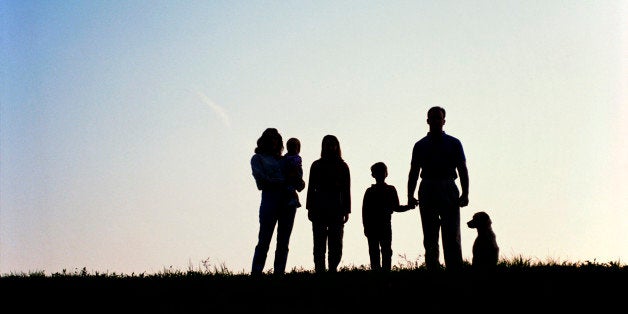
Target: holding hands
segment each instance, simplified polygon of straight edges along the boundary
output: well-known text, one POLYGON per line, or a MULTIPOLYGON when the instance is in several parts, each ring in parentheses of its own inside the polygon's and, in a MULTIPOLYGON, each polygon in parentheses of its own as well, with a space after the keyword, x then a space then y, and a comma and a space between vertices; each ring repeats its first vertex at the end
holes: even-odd
POLYGON ((414 204, 413 206, 407 205, 401 205, 397 208, 393 210, 396 212, 403 212, 414 209, 415 208, 414 204))
POLYGON ((414 209, 419 203, 417 199, 410 195, 409 197, 408 195, 408 200, 407 205, 410 209, 414 209))

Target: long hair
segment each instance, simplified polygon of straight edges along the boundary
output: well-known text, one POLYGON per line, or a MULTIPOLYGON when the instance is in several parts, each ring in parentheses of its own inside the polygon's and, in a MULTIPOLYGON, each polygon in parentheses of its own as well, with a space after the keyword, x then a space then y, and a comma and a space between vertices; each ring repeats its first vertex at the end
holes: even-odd
POLYGON ((339 141, 336 136, 332 135, 325 135, 322 141, 321 150, 321 158, 342 158, 340 145, 339 141))
POLYGON ((284 148, 282 137, 276 128, 266 128, 257 141, 257 146, 254 151, 256 153, 263 153, 272 155, 277 156, 281 156, 284 148), (273 139, 278 141, 278 146, 274 147, 273 139))

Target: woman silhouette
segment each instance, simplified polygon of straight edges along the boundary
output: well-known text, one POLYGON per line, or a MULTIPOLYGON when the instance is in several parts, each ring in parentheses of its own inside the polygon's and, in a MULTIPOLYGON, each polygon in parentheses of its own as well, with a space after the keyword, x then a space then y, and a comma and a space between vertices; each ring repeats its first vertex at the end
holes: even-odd
POLYGON ((273 233, 277 224, 277 237, 274 261, 274 274, 284 274, 288 255, 289 242, 294 222, 296 210, 296 206, 288 206, 289 195, 281 169, 280 161, 284 147, 281 135, 275 128, 267 128, 257 141, 257 146, 251 160, 252 173, 258 189, 261 190, 261 202, 259 210, 259 229, 258 240, 253 257, 251 275, 258 275, 262 274, 273 233))
POLYGON ((328 247, 328 266, 330 272, 336 272, 342 257, 344 224, 348 221, 351 210, 350 183, 350 174, 349 167, 342 158, 339 140, 333 135, 325 135, 322 141, 321 157, 312 163, 310 171, 306 204, 309 219, 312 223, 313 239, 313 254, 316 273, 325 272, 325 256, 328 247))

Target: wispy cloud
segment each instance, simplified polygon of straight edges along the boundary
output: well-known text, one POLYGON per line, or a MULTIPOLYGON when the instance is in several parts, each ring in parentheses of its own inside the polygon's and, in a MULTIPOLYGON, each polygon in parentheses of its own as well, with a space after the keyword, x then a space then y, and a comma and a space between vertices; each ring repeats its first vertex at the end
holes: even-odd
POLYGON ((210 98, 203 93, 197 90, 196 94, 202 102, 208 105, 220 118, 226 127, 230 128, 231 126, 230 118, 226 110, 222 107, 213 102, 210 98))

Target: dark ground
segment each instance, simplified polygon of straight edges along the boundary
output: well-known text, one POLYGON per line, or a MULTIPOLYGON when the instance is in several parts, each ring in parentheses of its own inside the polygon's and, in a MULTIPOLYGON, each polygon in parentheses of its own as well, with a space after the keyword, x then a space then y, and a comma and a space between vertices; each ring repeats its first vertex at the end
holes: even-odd
POLYGON ((397 271, 389 273, 374 273, 366 271, 353 271, 330 274, 291 273, 280 277, 269 275, 253 278, 247 275, 203 275, 162 277, 128 278, 78 276, 46 277, 5 277, 0 280, 2 292, 3 308, 13 308, 15 313, 57 312, 147 313, 362 313, 380 312, 385 313, 446 313, 461 311, 477 313, 526 313, 565 313, 569 311, 583 312, 591 310, 595 313, 625 311, 628 304, 628 270, 624 268, 614 271, 501 271, 489 276, 466 272, 455 274, 445 272, 429 273, 422 271, 397 271))

